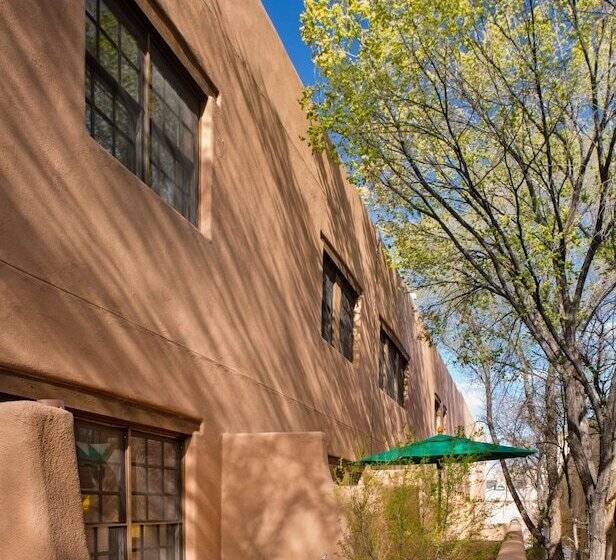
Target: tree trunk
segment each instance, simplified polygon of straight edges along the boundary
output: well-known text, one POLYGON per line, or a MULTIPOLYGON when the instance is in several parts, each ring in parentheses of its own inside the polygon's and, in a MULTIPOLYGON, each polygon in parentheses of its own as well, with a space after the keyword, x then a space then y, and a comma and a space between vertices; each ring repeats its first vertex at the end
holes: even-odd
POLYGON ((594 495, 589 504, 588 528, 589 550, 589 560, 605 560, 606 554, 607 514, 605 504, 605 494, 602 498, 594 495))
MULTIPOLYGON (((545 444, 543 445, 546 462, 548 504, 546 504, 547 510, 547 526, 549 532, 546 545, 549 560, 564 560, 562 544, 562 519, 561 510, 562 470, 560 464, 562 460, 558 437, 559 408, 557 402, 557 393, 556 372, 553 366, 548 366, 545 391, 545 418, 543 424, 543 437, 545 444)), ((561 466, 565 468, 566 464, 561 466)))

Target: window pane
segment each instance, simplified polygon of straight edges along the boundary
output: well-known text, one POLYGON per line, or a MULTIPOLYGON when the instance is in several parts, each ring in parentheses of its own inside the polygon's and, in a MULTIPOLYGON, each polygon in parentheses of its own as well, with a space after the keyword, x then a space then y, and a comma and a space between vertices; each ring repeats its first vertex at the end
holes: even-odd
POLYGON ((112 128, 108 121, 98 113, 96 113, 94 119, 94 137, 103 148, 112 154, 113 148, 113 133, 112 128))
POLYGON ((199 100, 186 84, 175 72, 174 68, 156 51, 152 52, 151 113, 150 119, 152 132, 150 150, 152 166, 157 168, 157 176, 151 175, 151 187, 170 205, 192 222, 196 223, 197 207, 197 127, 200 105, 199 100))
POLYGON ((321 332, 324 339, 331 343, 333 334, 332 327, 333 301, 333 288, 335 280, 335 269, 333 264, 328 256, 324 253, 323 268, 322 306, 322 317, 321 332))
POLYGON ((136 68, 135 68, 122 56, 121 67, 121 84, 124 90, 137 102, 139 102, 140 82, 139 74, 136 68))
POLYGON ((117 47, 105 36, 101 34, 99 38, 99 60, 104 69, 115 79, 118 79, 119 75, 118 62, 119 64, 117 47))
POLYGON ((126 558, 125 538, 126 532, 124 526, 114 528, 102 525, 91 526, 92 523, 125 523, 123 503, 124 497, 124 434, 122 430, 92 423, 76 420, 75 426, 77 457, 82 498, 82 505, 89 549, 92 558, 102 558, 101 553, 109 553, 109 558, 122 560, 126 558))
POLYGON ((94 56, 96 56, 97 49, 96 46, 97 45, 96 38, 96 26, 94 22, 90 18, 86 16, 86 49, 94 56))
POLYGON ((118 20, 111 10, 107 6, 103 0, 100 0, 100 9, 99 22, 100 26, 115 44, 118 44, 119 38, 119 25, 118 20))
POLYGON ((97 81, 95 84, 94 93, 94 102, 97 109, 111 121, 113 118, 113 98, 111 94, 103 85, 103 84, 97 81))
POLYGON ((130 32, 122 22, 122 15, 114 12, 111 6, 102 1, 98 4, 94 1, 86 3, 86 41, 87 45, 86 62, 86 99, 90 98, 99 115, 92 115, 92 107, 86 107, 86 126, 94 138, 107 150, 133 172, 137 170, 137 134, 142 118, 140 76, 141 54, 138 38, 130 32), (123 41, 126 47, 127 56, 121 55, 118 46, 123 41), (99 117, 105 115, 105 120, 99 117))
POLYGON ((386 351, 387 340, 384 334, 381 330, 379 350, 379 388, 385 389, 386 383, 385 353, 386 351))
POLYGON ((174 442, 164 442, 164 466, 173 468, 177 466, 178 445, 174 442))
POLYGON ((354 311, 356 299, 356 295, 350 286, 345 281, 342 286, 341 297, 340 324, 340 342, 342 354, 348 359, 352 361, 353 355, 353 338, 354 316, 354 311))
POLYGON ((384 330, 381 330, 380 341, 381 339, 381 349, 379 363, 379 385, 390 397, 398 402, 401 406, 404 404, 405 386, 405 374, 407 365, 407 361, 404 355, 396 343, 386 334, 384 330))
POLYGON ((134 158, 135 160, 135 145, 124 136, 116 132, 115 145, 115 150, 114 154, 128 169, 134 169, 135 165, 134 158))
POLYGON ((151 522, 168 521, 179 521, 180 487, 179 489, 180 472, 179 449, 177 441, 167 438, 140 434, 136 434, 131 440, 131 450, 135 445, 144 451, 140 458, 145 462, 141 464, 133 464, 131 469, 133 501, 133 518, 137 521, 143 521, 147 520, 151 522))
POLYGON ((86 10, 88 14, 90 14, 93 18, 95 21, 97 18, 97 0, 86 0, 86 10))
POLYGON ((122 52, 135 67, 138 67, 140 64, 140 50, 138 44, 136 40, 124 26, 122 26, 121 33, 121 44, 122 52))

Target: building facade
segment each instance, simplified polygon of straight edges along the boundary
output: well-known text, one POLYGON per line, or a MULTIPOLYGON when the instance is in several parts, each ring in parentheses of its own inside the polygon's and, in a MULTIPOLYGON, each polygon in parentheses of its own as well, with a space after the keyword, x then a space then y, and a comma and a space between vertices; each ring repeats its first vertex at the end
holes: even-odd
POLYGON ((311 533, 302 512, 321 507, 308 501, 305 488, 294 500, 284 482, 322 480, 328 463, 380 450, 411 433, 421 438, 433 434, 437 416, 447 409, 446 428, 450 433, 473 422, 467 407, 437 352, 420 337, 421 326, 402 282, 388 266, 364 206, 338 166, 311 151, 305 142, 307 123, 298 104, 302 86, 259 0, 23 0, 0 2, 0 393, 3 399, 61 399, 73 414, 84 516, 92 558, 300 558, 311 533), (263 520, 264 502, 273 492, 277 496, 270 504, 288 504, 283 519, 263 520), (324 466, 315 476, 313 461, 324 466), (277 543, 272 534, 288 536, 277 543))

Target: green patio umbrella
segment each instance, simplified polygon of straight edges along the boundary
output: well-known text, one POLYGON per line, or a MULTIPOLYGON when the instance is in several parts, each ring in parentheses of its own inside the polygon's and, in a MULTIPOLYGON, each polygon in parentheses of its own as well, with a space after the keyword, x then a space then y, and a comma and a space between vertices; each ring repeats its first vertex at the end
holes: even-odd
POLYGON ((438 473, 438 522, 440 526, 440 518, 442 486, 442 467, 443 461, 448 460, 459 462, 465 461, 474 462, 525 457, 537 452, 533 449, 506 446, 471 440, 467 438, 439 434, 432 437, 410 444, 385 451, 362 458, 357 463, 364 465, 387 466, 431 463, 437 465, 438 473))
POLYGON ((440 464, 446 459, 457 461, 483 461, 525 457, 537 452, 533 449, 505 446, 470 440, 469 438, 455 437, 443 434, 438 435, 407 445, 364 457, 357 463, 384 465, 432 463, 440 464))

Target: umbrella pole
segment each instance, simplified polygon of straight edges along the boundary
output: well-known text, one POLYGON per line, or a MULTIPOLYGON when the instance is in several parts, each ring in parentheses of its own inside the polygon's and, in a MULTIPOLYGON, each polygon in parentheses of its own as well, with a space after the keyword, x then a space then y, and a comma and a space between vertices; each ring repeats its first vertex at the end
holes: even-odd
POLYGON ((442 527, 442 470, 443 468, 441 462, 436 462, 437 470, 437 529, 440 534, 442 527))

